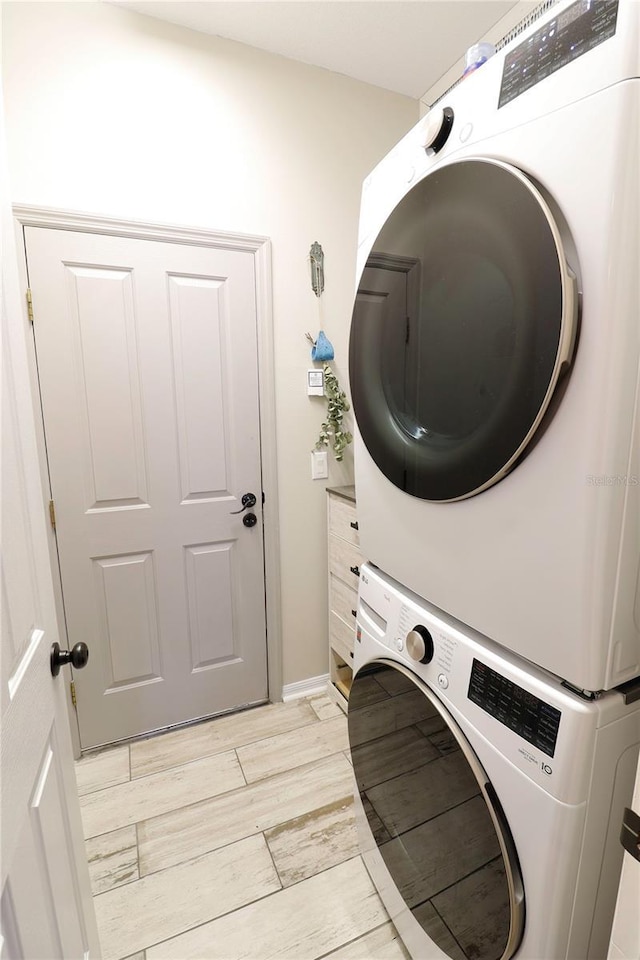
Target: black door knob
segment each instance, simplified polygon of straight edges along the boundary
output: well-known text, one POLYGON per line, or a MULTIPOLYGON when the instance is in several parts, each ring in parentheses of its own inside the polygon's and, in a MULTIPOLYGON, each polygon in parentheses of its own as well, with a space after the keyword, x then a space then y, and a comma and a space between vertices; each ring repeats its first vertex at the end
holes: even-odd
POLYGON ((257 522, 257 516, 253 513, 248 513, 243 516, 243 521, 242 519, 243 524, 247 527, 251 527, 255 526, 257 522))
POLYGON ((256 497, 253 493, 249 492, 243 495, 241 499, 242 506, 240 510, 229 512, 233 515, 239 514, 246 510, 254 507, 257 501, 256 497))
POLYGON ((76 669, 81 669, 86 666, 89 658, 89 650, 87 646, 84 642, 79 642, 70 650, 62 650, 57 642, 53 642, 51 649, 50 662, 51 673, 54 677, 58 675, 62 665, 69 663, 76 669))

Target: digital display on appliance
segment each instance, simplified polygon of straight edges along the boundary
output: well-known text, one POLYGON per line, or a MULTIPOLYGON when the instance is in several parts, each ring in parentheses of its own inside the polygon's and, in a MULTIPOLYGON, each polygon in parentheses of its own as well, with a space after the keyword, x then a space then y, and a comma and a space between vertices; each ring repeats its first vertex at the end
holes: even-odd
POLYGON ((498 108, 517 97, 548 76, 589 51, 615 34, 619 0, 578 0, 545 24, 539 30, 512 50, 505 58, 498 108))
POLYGON ((468 692, 468 698, 492 716, 550 757, 554 755, 561 715, 560 711, 474 658, 468 692))

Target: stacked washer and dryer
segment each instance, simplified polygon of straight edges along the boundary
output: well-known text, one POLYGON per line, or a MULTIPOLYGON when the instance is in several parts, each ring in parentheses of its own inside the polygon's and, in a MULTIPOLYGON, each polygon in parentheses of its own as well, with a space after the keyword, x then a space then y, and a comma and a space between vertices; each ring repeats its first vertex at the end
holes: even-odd
POLYGON ((626 0, 558 2, 488 62, 447 93, 374 170, 363 185, 357 287, 350 339, 350 380, 356 424, 356 491, 362 553, 354 665, 348 717, 361 847, 368 869, 410 953, 417 960, 601 960, 606 957, 623 852, 618 840, 625 806, 631 802, 640 736, 640 4, 626 0))

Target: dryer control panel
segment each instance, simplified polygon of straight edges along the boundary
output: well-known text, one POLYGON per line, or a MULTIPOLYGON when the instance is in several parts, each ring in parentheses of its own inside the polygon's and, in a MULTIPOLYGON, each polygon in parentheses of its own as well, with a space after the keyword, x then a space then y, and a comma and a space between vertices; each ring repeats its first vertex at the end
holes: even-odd
POLYGON ((508 53, 505 58, 498 108, 503 106, 570 62, 586 53, 615 34, 618 10, 618 0, 577 0, 508 53))

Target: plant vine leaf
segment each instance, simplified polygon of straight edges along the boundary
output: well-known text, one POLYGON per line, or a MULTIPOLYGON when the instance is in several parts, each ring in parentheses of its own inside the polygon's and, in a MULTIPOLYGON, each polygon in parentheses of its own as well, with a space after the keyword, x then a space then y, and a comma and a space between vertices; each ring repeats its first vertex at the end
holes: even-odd
POLYGON ((329 364, 325 363, 323 367, 325 388, 325 395, 327 399, 327 418, 321 425, 318 439, 315 445, 316 449, 332 447, 336 460, 341 461, 347 447, 353 440, 351 433, 342 429, 342 423, 344 415, 350 408, 346 395, 341 389, 337 376, 329 364))

